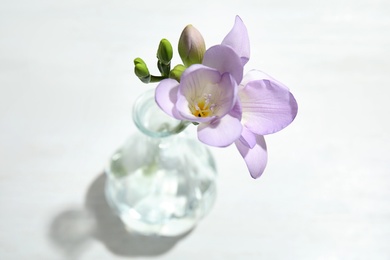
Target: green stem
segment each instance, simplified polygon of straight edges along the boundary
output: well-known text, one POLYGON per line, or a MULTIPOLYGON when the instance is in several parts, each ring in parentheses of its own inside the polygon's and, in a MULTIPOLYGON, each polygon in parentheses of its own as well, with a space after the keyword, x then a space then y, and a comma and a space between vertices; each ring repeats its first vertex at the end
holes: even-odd
POLYGON ((151 75, 150 83, 160 82, 162 80, 167 78, 168 77, 162 76, 155 76, 151 75))
POLYGON ((191 123, 190 121, 181 121, 179 125, 177 125, 176 129, 175 127, 175 132, 177 133, 181 132, 188 127, 191 123))

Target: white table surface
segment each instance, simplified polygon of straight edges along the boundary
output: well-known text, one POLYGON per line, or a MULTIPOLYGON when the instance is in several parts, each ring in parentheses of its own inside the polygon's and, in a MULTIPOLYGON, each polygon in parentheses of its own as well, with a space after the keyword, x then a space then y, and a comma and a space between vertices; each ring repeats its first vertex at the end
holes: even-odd
POLYGON ((390 2, 381 0, 279 1, 261 0, 245 1, 123 1, 96 1, 0 0, 0 259, 272 259, 390 259, 390 2), (232 26, 237 13, 248 27, 253 55, 245 70, 256 68, 267 72, 289 86, 299 103, 299 113, 294 123, 281 132, 267 137, 269 160, 265 174, 258 180, 251 179, 242 160, 233 146, 225 149, 212 149, 219 168, 218 199, 210 214, 190 233, 182 237, 169 239, 141 237, 126 233, 117 218, 109 211, 103 195, 103 169, 110 156, 135 129, 131 119, 131 108, 136 96, 154 86, 144 86, 133 74, 132 60, 139 55, 153 64, 158 41, 165 36, 175 45, 182 30, 189 22, 201 31, 208 47, 219 43, 232 26))

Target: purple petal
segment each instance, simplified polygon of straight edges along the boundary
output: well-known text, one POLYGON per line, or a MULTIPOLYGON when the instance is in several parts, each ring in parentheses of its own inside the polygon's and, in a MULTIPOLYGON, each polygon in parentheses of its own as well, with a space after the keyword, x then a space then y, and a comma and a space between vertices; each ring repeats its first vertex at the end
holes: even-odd
POLYGON ((200 64, 194 64, 188 67, 188 68, 183 71, 185 72, 183 72, 181 77, 185 77, 184 78, 189 74, 192 73, 192 72, 202 68, 206 68, 207 66, 200 64))
POLYGON ((286 89, 289 90, 287 86, 286 86, 269 75, 259 70, 250 70, 249 72, 245 74, 240 84, 240 87, 243 87, 251 81, 260 80, 265 79, 263 80, 268 80, 272 81, 276 83, 281 87, 286 89))
POLYGON ((260 177, 264 171, 267 163, 267 150, 265 141, 263 136, 259 135, 256 135, 256 145, 251 149, 239 140, 235 142, 237 148, 244 159, 249 171, 251 176, 255 179, 260 177))
POLYGON ((234 142, 240 137, 242 129, 242 125, 238 119, 229 114, 218 120, 213 121, 215 122, 209 123, 201 123, 198 127, 198 137, 200 141, 208 145, 219 147, 226 147, 234 142))
POLYGON ((296 116, 298 108, 296 100, 286 87, 280 83, 272 79, 262 79, 258 80, 249 81, 245 86, 241 86, 239 92, 239 96, 242 108, 242 124, 255 134, 264 135, 274 133, 284 128, 292 122, 296 116))
POLYGON ((178 113, 175 107, 175 103, 177 102, 177 96, 179 84, 176 80, 170 79, 165 79, 160 82, 156 88, 155 93, 155 98, 156 102, 161 109, 169 115, 177 119, 181 120, 182 118, 178 113))
MULTIPOLYGON (((216 98, 212 102, 217 106, 213 109, 215 110, 215 115, 222 117, 231 111, 236 102, 237 98, 237 94, 238 88, 236 83, 232 76, 228 73, 224 73, 221 78, 219 84, 211 86, 209 89, 205 89, 205 93, 209 93, 216 98)), ((237 117, 239 116, 241 119, 241 113, 236 113, 237 117)))
POLYGON ((226 45, 215 45, 217 46, 210 47, 205 53, 202 64, 212 68, 216 69, 222 74, 226 72, 230 73, 236 81, 238 85, 241 81, 243 76, 243 66, 240 58, 232 48, 226 45))
POLYGON ((239 119, 240 121, 242 117, 242 110, 241 105, 238 99, 237 98, 236 102, 233 107, 229 113, 230 115, 239 119))
POLYGON ((242 65, 245 65, 248 61, 250 57, 250 47, 249 38, 246 26, 245 25, 239 16, 236 16, 235 23, 233 27, 229 33, 227 35, 222 42, 222 45, 227 45, 233 48, 234 50, 238 55, 241 59, 242 63, 242 65))
POLYGON ((202 65, 198 64, 190 67, 182 74, 181 81, 179 91, 179 96, 190 97, 195 97, 199 95, 203 95, 204 90, 209 87, 220 82, 221 78, 221 73, 215 69, 202 65))
POLYGON ((247 147, 252 149, 256 144, 256 135, 254 134, 245 127, 244 126, 239 140, 247 147))

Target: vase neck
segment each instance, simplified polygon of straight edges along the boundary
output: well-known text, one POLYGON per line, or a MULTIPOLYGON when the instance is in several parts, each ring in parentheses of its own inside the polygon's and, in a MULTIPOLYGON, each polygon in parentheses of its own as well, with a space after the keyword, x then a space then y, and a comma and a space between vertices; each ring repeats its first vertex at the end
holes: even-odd
POLYGON ((169 116, 162 111, 158 106, 155 101, 154 94, 154 90, 149 90, 144 93, 138 97, 134 104, 133 109, 133 120, 138 129, 143 133, 151 137, 157 138, 161 138, 171 136, 177 134, 181 132, 188 126, 189 122, 177 120, 169 116))

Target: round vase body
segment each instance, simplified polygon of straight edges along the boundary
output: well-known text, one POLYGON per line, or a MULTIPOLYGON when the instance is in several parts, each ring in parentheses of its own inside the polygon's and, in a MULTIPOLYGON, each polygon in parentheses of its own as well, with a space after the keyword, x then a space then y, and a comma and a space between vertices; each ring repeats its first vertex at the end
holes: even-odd
POLYGON ((138 98, 133 109, 133 120, 140 131, 129 138, 125 144, 114 153, 106 170, 107 179, 106 186, 106 197, 108 202, 121 219, 128 230, 146 235, 178 236, 192 229, 197 223, 211 208, 216 196, 216 172, 214 160, 208 149, 202 144, 184 131, 186 123, 171 118, 161 111, 155 103, 154 98, 154 92, 148 91, 138 98))

